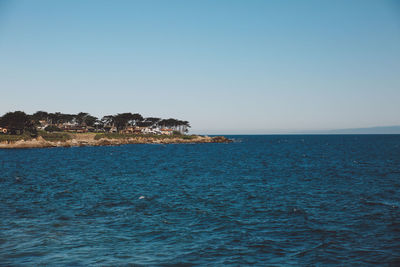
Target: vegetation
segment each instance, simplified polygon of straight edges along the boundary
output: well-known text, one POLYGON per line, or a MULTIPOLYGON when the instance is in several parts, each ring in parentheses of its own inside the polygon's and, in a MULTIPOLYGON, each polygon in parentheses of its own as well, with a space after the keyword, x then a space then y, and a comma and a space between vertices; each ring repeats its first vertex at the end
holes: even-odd
MULTIPOLYGON (((172 135, 164 135, 142 134, 130 134, 108 133, 95 133, 94 139, 98 140, 102 138, 111 139, 118 139, 139 138, 143 138, 164 139, 168 139, 179 138, 187 140, 193 139, 197 136, 189 135, 176 134, 172 135)), ((56 142, 61 141, 61 142, 69 140, 74 138, 74 134, 61 132, 53 132, 39 131, 37 136, 40 136, 47 141, 56 142)), ((24 141, 30 140, 33 138, 29 133, 25 133, 20 135, 0 135, 0 143, 5 141, 9 142, 13 142, 21 140, 26 140, 24 141)))
POLYGON ((121 113, 114 115, 108 115, 99 119, 85 112, 80 112, 76 114, 66 114, 58 112, 53 113, 49 113, 45 111, 38 111, 30 115, 22 111, 17 111, 13 112, 9 112, 0 117, 0 142, 15 142, 21 140, 30 140, 39 136, 47 141, 56 142, 60 141, 63 142, 77 137, 77 134, 93 132, 95 141, 103 138, 110 139, 149 138, 155 140, 167 140, 175 138, 190 140, 196 137, 185 134, 190 126, 189 122, 171 118, 167 119, 163 119, 156 117, 144 117, 138 113, 121 113))
POLYGON ((58 141, 66 141, 70 139, 71 139, 71 134, 66 133, 54 132, 50 133, 43 131, 44 132, 40 132, 39 135, 40 136, 47 141, 57 142, 58 141))
POLYGON ((58 127, 53 125, 50 125, 46 127, 45 128, 44 130, 48 132, 59 132, 62 130, 58 127))
MULTIPOLYGON (((65 133, 56 132, 50 133, 44 131, 40 131, 39 133, 38 131, 38 136, 40 136, 47 141, 51 141, 53 142, 60 141, 64 141, 68 140, 72 138, 71 134, 65 133)), ((23 133, 25 134, 15 135, 0 135, 0 142, 5 142, 3 141, 10 142, 14 142, 22 140, 27 141, 32 139, 33 138, 30 133, 23 133)))
POLYGON ((158 139, 170 139, 179 137, 180 138, 189 140, 195 138, 195 136, 189 135, 184 135, 180 134, 174 135, 164 135, 144 134, 128 134, 110 133, 97 133, 95 137, 93 139, 98 140, 102 138, 111 139, 118 139, 137 138, 142 137, 158 139))
POLYGON ((117 116, 113 116, 113 122, 114 122, 116 126, 118 131, 119 131, 127 127, 128 126, 134 126, 138 124, 136 123, 143 121, 143 117, 140 114, 136 113, 135 114, 129 113, 123 113, 119 114, 115 115, 117 116))
POLYGON ((103 131, 104 132, 113 130, 119 132, 129 127, 167 128, 172 129, 177 132, 184 133, 188 132, 190 125, 188 121, 184 121, 171 118, 167 119, 163 119, 155 117, 150 117, 144 118, 140 113, 121 113, 114 115, 108 115, 99 119, 89 114, 90 113, 81 112, 77 114, 66 114, 58 112, 50 113, 43 111, 38 111, 31 115, 29 115, 21 111, 16 111, 14 112, 8 112, 0 118, 0 127, 6 128, 10 133, 19 135, 28 132, 34 136, 37 134, 37 129, 45 130, 50 132, 61 131, 66 127, 79 127, 86 130, 89 128, 99 132, 103 131))
POLYGON ((140 135, 131 134, 127 134, 109 133, 97 133, 95 137, 93 138, 96 140, 98 140, 102 138, 113 139, 123 139, 133 137, 137 137, 140 135))
POLYGON ((37 132, 35 127, 31 120, 29 115, 28 115, 24 112, 20 111, 17 111, 13 112, 9 112, 4 115, 0 118, 0 127, 3 127, 8 129, 11 134, 15 134, 20 135, 24 133, 24 132, 28 132, 33 135, 36 135, 37 132))
POLYGON ((5 142, 3 141, 9 142, 13 142, 21 140, 31 140, 32 138, 32 136, 28 133, 23 133, 25 134, 15 135, 8 135, 0 134, 0 142, 5 142))

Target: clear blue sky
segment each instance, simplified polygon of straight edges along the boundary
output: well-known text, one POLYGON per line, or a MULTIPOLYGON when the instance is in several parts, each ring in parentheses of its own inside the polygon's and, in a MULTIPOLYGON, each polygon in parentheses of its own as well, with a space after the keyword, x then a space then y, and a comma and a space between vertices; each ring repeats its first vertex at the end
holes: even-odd
POLYGON ((400 2, 379 0, 341 1, 279 1, 235 0, 159 1, 14 1, 0 0, 0 114, 15 110, 23 110, 29 113, 41 110, 71 113, 83 111, 99 116, 121 112, 138 112, 145 116, 173 117, 190 121, 192 125, 192 132, 211 133, 267 133, 299 130, 349 128, 390 125, 400 125, 400 2))

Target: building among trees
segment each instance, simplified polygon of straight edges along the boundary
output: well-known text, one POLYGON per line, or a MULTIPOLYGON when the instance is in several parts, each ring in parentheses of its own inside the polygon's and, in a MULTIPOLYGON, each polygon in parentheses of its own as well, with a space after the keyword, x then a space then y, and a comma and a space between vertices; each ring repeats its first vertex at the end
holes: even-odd
POLYGON ((59 112, 51 113, 43 111, 38 111, 31 115, 21 111, 9 112, 0 117, 0 134, 21 134, 28 132, 34 135, 39 131, 57 132, 60 131, 81 133, 90 132, 104 132, 126 134, 160 134, 171 135, 174 133, 179 134, 183 134, 187 133, 190 126, 189 122, 171 118, 167 119, 163 119, 154 117, 150 117, 144 118, 140 113, 121 113, 114 115, 107 115, 99 119, 85 112, 81 112, 77 114, 64 114, 59 112))

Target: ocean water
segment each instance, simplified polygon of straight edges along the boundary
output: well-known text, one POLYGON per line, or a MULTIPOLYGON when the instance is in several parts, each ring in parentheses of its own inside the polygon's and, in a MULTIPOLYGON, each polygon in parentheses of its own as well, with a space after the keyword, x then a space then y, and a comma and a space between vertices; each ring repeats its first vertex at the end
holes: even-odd
POLYGON ((12 150, 0 150, 0 265, 58 266, 117 265, 189 266, 194 265, 286 265, 346 265, 400 265, 400 135, 364 135, 308 136, 295 135, 291 136, 232 136, 236 142, 227 144, 131 145, 112 147, 86 147, 12 150))

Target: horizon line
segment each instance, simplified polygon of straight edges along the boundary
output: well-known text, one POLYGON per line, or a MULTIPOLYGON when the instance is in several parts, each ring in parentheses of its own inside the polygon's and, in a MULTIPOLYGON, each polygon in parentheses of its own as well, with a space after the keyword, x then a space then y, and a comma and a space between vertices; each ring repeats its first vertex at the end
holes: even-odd
POLYGON ((210 130, 192 129, 191 132, 198 134, 207 134, 214 135, 218 134, 227 135, 305 135, 303 134, 312 135, 342 135, 349 134, 347 135, 356 134, 400 134, 400 125, 391 125, 387 126, 374 126, 370 127, 350 128, 323 129, 297 130, 280 129, 272 130, 242 130, 238 129, 222 130, 210 130))

